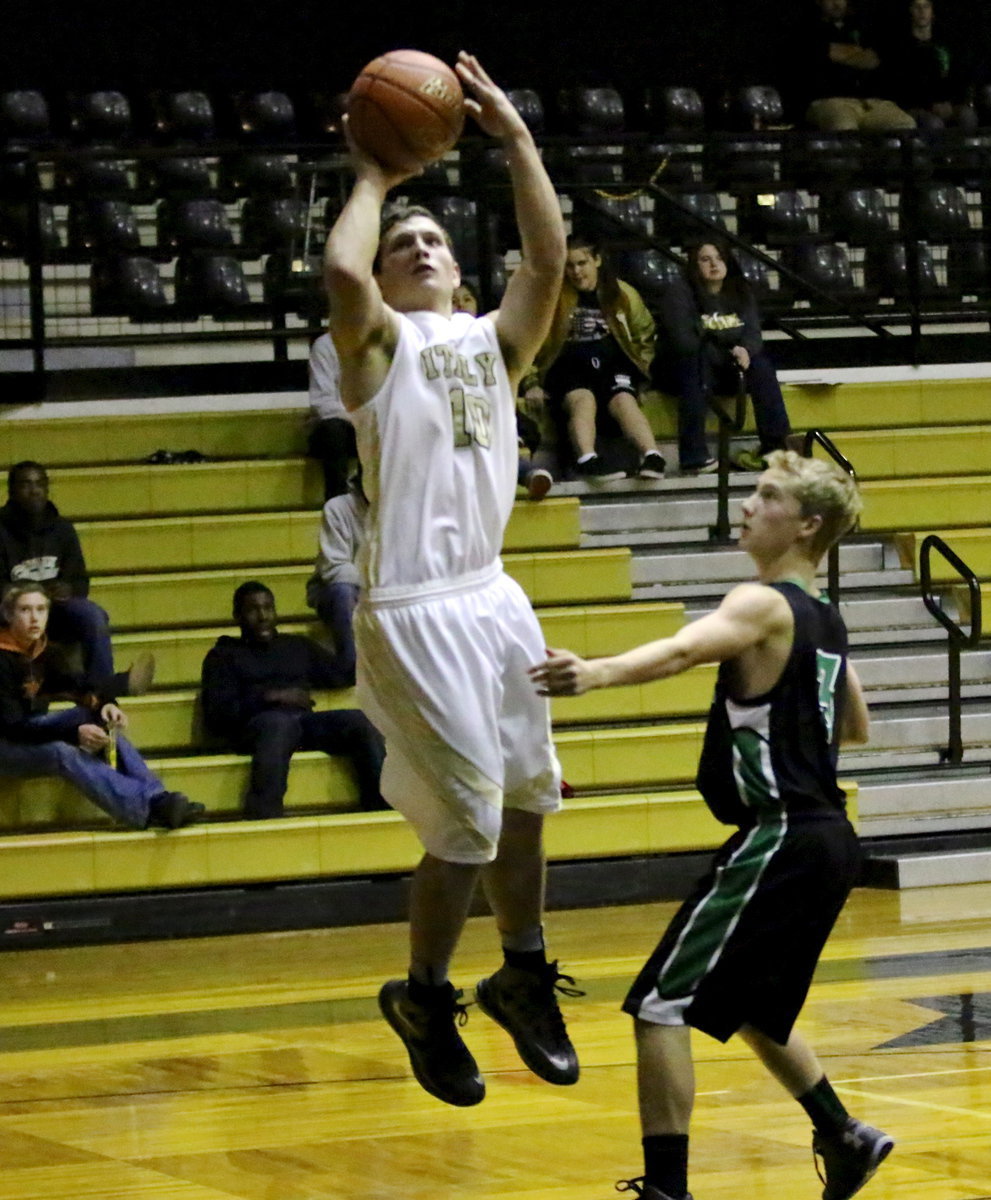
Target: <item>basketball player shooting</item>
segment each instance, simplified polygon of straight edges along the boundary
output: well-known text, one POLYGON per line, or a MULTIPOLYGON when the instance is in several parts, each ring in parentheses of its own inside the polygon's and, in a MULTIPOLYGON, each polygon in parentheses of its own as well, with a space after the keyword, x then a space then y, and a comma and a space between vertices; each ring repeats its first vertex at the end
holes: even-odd
POLYGON ((515 492, 517 448, 514 403, 518 380, 547 333, 564 266, 565 236, 557 198, 524 121, 475 58, 463 52, 456 65, 470 116, 503 148, 511 177, 522 255, 497 312, 479 318, 452 311, 452 295, 461 278, 448 235, 429 212, 420 208, 382 210, 388 192, 415 173, 378 160, 349 135, 356 178, 349 199, 328 238, 325 255, 331 333, 340 356, 342 396, 355 425, 369 509, 362 598, 355 615, 360 701, 387 741, 382 793, 413 825, 426 851, 414 874, 410 905, 409 978, 388 981, 380 991, 380 1010, 407 1048, 414 1073, 425 1090, 451 1105, 474 1105, 484 1098, 485 1083, 456 1026, 466 1012, 447 972, 480 879, 501 935, 505 963, 475 989, 480 1007, 510 1033, 527 1067, 552 1084, 574 1084, 580 1070, 554 994, 566 979, 545 956, 542 932, 544 877, 542 818, 560 805, 560 771, 550 738, 549 707, 528 683, 527 666, 544 652, 542 635, 524 592, 503 572, 499 552, 515 492))

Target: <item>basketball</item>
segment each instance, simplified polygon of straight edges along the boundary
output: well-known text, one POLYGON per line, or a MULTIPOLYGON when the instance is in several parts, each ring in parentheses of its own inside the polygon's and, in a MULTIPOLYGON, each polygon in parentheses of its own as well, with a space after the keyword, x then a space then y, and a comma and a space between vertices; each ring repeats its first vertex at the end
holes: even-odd
POLYGON ((464 122, 464 97, 457 74, 439 58, 417 50, 395 50, 380 56, 364 67, 348 93, 347 110, 351 135, 359 148, 388 168, 413 171, 437 160, 454 146, 461 134, 464 122))

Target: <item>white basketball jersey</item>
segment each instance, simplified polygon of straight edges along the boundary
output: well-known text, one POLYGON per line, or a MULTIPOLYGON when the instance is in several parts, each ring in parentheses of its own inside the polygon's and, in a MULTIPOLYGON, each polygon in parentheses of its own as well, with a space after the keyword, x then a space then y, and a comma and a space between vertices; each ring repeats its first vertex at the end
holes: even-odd
POLYGON ((493 321, 458 312, 451 319, 428 311, 399 314, 399 336, 394 358, 381 390, 352 414, 363 471, 363 488, 370 502, 361 565, 370 600, 395 599, 429 585, 479 571, 497 562, 514 498, 517 472, 517 441, 514 400, 493 321))

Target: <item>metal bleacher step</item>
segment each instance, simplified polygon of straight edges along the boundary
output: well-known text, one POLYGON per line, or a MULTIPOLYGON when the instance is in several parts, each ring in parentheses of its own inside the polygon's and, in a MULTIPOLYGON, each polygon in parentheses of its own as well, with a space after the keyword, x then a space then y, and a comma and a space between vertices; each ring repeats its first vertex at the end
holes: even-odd
POLYGON ((991 824, 991 770, 988 763, 974 763, 970 765, 943 764, 925 771, 889 772, 859 778, 859 811, 861 836, 867 838, 938 835, 970 830, 988 829, 991 824))
MULTIPOLYGON (((946 698, 948 683, 948 657, 944 647, 920 650, 917 644, 880 648, 874 647, 864 650, 856 656, 857 672, 868 694, 869 703, 940 701, 946 698)), ((962 698, 991 700, 991 650, 977 649, 960 654, 962 698)))
POLYGON ((893 853, 873 858, 870 866, 871 878, 876 885, 887 886, 900 890, 905 889, 985 882, 991 881, 991 845, 985 848, 965 849, 948 849, 944 851, 893 853))
MULTIPOLYGON (((935 766, 940 763, 949 739, 949 721, 946 704, 880 705, 872 711, 870 742, 865 747, 850 747, 841 753, 841 768, 845 773, 854 775, 863 770, 884 770, 902 767, 935 766)), ((961 737, 968 759, 991 763, 991 706, 985 696, 975 700, 966 700, 962 703, 961 722, 961 737)))

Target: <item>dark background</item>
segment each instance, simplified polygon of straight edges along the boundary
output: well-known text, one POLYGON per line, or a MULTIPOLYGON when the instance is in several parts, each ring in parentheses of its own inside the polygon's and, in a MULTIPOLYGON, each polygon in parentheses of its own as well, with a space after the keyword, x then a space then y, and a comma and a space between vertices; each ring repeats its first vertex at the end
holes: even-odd
MULTIPOLYGON (((173 0, 169 4, 135 0, 124 6, 112 0, 10 0, 0 31, 0 88, 35 87, 48 92, 113 88, 128 92, 156 88, 320 90, 344 92, 362 64, 384 50, 408 45, 452 60, 461 46, 472 49, 504 86, 530 86, 545 94, 565 85, 612 85, 628 95, 650 84, 688 83, 709 96, 745 82, 770 83, 786 91, 798 58, 794 50, 797 23, 813 8, 813 0, 632 0, 623 4, 577 0, 569 5, 539 0, 458 0, 396 3, 359 0, 354 5, 306 0, 233 4, 226 0, 173 0)), ((975 0, 936 0, 937 18, 957 51, 971 55, 979 69, 991 36, 991 5, 975 0)), ((860 19, 879 25, 904 18, 908 4, 886 0, 861 0, 860 19)))

